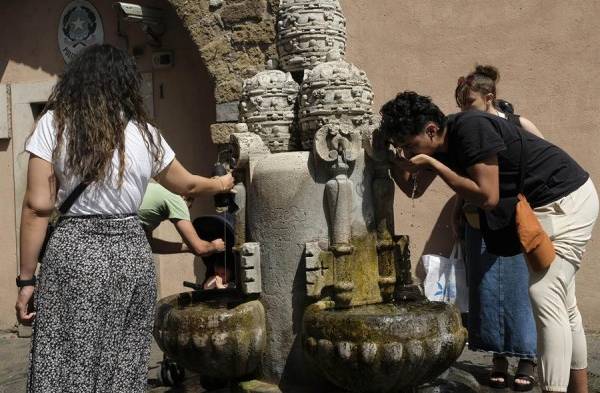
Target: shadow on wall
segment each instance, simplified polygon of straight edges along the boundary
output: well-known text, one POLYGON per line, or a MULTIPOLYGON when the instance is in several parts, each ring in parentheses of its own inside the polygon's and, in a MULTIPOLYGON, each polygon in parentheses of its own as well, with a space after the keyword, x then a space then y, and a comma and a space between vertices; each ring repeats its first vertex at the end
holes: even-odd
POLYGON ((427 241, 426 242, 423 249, 423 254, 420 256, 415 269, 415 274, 418 279, 422 281, 425 279, 425 271, 423 265, 421 256, 428 254, 440 254, 446 256, 450 255, 454 242, 453 234, 451 228, 452 211, 457 197, 455 195, 446 202, 439 215, 427 241))
POLYGON ((44 79, 43 73, 54 75, 60 74, 64 67, 64 62, 58 48, 57 35, 58 21, 62 12, 62 4, 57 6, 58 2, 18 1, 2 1, 0 5, 0 13, 2 21, 0 25, 0 76, 4 75, 9 61, 27 65, 38 75, 36 80, 44 79))

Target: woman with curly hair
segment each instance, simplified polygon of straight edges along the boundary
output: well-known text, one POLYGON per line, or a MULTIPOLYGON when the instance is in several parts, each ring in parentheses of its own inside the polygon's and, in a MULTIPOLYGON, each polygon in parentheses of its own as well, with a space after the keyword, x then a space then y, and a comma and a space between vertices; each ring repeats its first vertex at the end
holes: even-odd
MULTIPOLYGON (((549 267, 541 271, 529 269, 529 290, 538 338, 537 346, 542 391, 549 392, 587 393, 587 355, 586 340, 575 294, 575 274, 580 268, 583 254, 598 215, 598 195, 588 173, 562 149, 536 136, 497 116, 479 111, 468 111, 446 116, 429 98, 413 92, 402 92, 381 107, 382 120, 381 129, 384 137, 398 150, 390 172, 398 185, 408 196, 412 193, 413 174, 417 174, 419 179, 415 197, 421 196, 438 174, 448 186, 467 201, 477 206, 482 225, 495 225, 514 215, 514 206, 511 202, 520 191, 525 195, 544 229, 552 241, 556 256, 549 267)), ((486 236, 486 247, 496 255, 518 255, 521 251, 515 228, 512 233, 506 232, 506 238, 489 240, 498 240, 493 249, 486 236)))
MULTIPOLYGON (((498 256, 487 250, 479 226, 479 218, 476 206, 466 202, 457 195, 453 216, 453 228, 457 237, 464 237, 465 254, 469 291, 469 312, 468 316, 469 348, 493 353, 493 368, 489 378, 489 386, 502 389, 508 385, 508 357, 518 357, 519 361, 515 375, 513 389, 517 391, 530 391, 533 387, 536 350, 536 338, 535 325, 528 293, 528 270, 522 253, 512 256, 498 256)), ((455 93, 456 103, 462 111, 477 110, 498 116, 540 137, 543 136, 532 122, 513 113, 505 104, 501 111, 496 89, 499 73, 496 67, 479 65, 465 77, 459 78, 455 93)))
POLYGON ((82 392, 140 393, 145 391, 156 290, 154 262, 148 241, 136 215, 150 177, 154 178, 166 188, 180 195, 212 194, 228 190, 234 185, 231 175, 210 179, 190 174, 177 160, 174 153, 147 117, 140 92, 141 78, 134 61, 126 52, 108 45, 89 47, 70 63, 54 88, 44 112, 25 146, 30 154, 26 188, 21 219, 19 291, 16 304, 17 319, 22 323, 34 322, 27 391, 31 393, 82 392), (63 205, 67 199, 72 203, 69 210, 62 215, 46 247, 38 279, 35 274, 50 215, 55 206, 63 205), (35 293, 34 311, 27 308, 35 293))

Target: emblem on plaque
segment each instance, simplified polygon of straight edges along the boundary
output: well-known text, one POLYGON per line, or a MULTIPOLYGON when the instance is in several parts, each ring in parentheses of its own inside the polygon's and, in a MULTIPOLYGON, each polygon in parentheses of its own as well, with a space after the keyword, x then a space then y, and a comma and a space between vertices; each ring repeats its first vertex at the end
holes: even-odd
POLYGON ((81 51, 90 46, 96 44, 102 44, 104 36, 101 17, 92 4, 84 0, 76 0, 69 3, 64 9, 59 22, 58 34, 59 48, 64 59, 67 63, 81 51))

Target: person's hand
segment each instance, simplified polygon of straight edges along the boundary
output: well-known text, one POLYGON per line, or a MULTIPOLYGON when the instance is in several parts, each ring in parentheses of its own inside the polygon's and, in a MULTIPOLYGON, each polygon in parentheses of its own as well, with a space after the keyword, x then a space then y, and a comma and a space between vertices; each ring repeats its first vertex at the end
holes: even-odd
POLYGON ((213 246, 215 251, 213 252, 218 253, 225 251, 225 244, 223 240, 221 239, 216 239, 210 242, 213 246))
POLYGON ((220 192, 225 192, 229 191, 233 188, 234 184, 234 178, 230 172, 225 175, 217 177, 217 181, 219 182, 220 190, 220 192))
POLYGON ((419 154, 409 159, 409 162, 419 169, 422 168, 427 167, 431 165, 434 159, 430 156, 425 154, 419 154))
POLYGON ((233 272, 232 267, 226 268, 226 266, 217 266, 219 265, 215 266, 215 274, 222 279, 222 283, 226 285, 228 283, 231 281, 231 275, 233 272))
POLYGON ((21 324, 28 326, 33 322, 36 313, 33 311, 31 311, 30 304, 33 300, 33 295, 35 290, 35 286, 27 286, 20 288, 17 299, 15 307, 17 319, 21 324))
POLYGON ((232 272, 231 268, 226 270, 224 266, 215 266, 215 275, 207 279, 204 285, 204 289, 223 289, 228 287, 228 283, 230 280, 230 276, 232 272))
POLYGON ((220 276, 216 275, 207 279, 203 286, 204 289, 223 289, 228 287, 228 284, 227 284, 223 282, 223 278, 220 276))
POLYGON ((392 164, 397 167, 403 170, 410 172, 414 172, 418 169, 415 166, 406 155, 404 151, 400 148, 396 148, 395 153, 392 160, 392 164))

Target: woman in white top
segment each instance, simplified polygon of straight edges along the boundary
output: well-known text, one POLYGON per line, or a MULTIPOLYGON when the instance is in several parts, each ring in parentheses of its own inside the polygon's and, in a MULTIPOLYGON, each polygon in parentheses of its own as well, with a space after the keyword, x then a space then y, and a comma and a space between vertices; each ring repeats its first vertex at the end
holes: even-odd
POLYGON ((21 219, 19 292, 16 304, 17 317, 21 323, 34 323, 27 392, 31 393, 70 392, 144 392, 156 294, 154 265, 151 250, 136 214, 150 178, 154 178, 169 190, 181 195, 213 194, 231 189, 234 181, 230 175, 212 179, 192 175, 175 159, 175 155, 156 128, 151 125, 144 110, 140 89, 141 78, 134 61, 126 52, 108 45, 88 48, 69 64, 54 88, 44 113, 26 144, 26 149, 30 154, 27 183, 21 219), (47 245, 37 281, 35 273, 50 214, 56 206, 60 206, 81 182, 88 185, 69 210, 61 218, 47 245), (35 291, 34 311, 27 309, 35 291))

